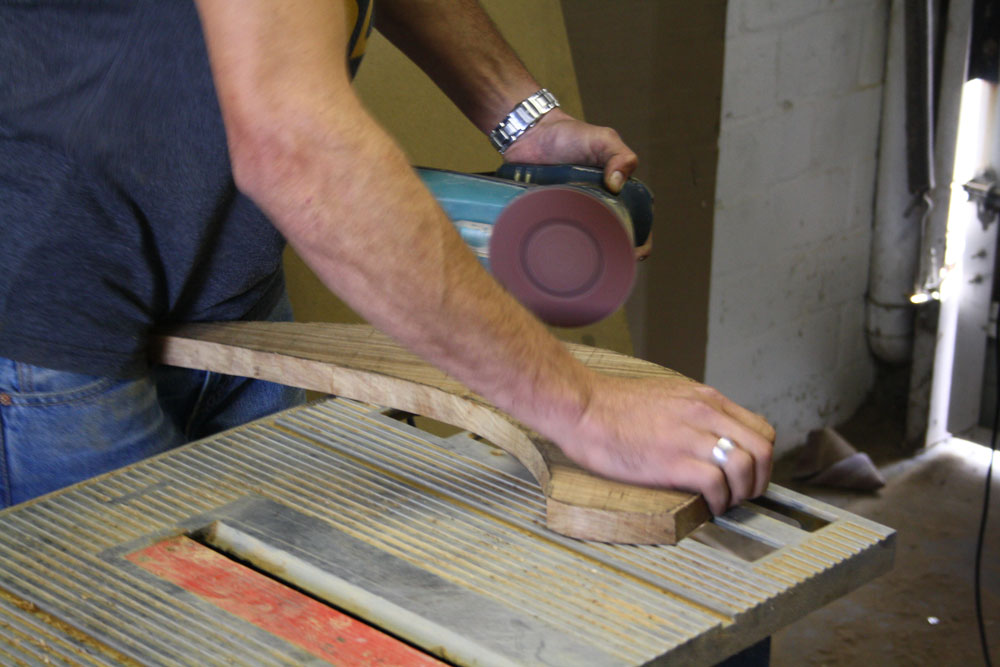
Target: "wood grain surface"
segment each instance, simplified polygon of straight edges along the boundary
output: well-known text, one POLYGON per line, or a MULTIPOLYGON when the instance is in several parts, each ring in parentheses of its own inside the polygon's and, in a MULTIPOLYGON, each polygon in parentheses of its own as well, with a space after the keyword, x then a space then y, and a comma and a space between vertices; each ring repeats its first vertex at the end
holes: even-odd
MULTIPOLYGON (((547 500, 547 526, 553 531, 576 538, 618 543, 649 544, 674 544, 711 517, 704 499, 692 493, 635 486, 597 477, 574 464, 553 443, 531 431, 452 378, 367 325, 316 323, 229 322, 181 325, 153 336, 151 356, 158 363, 267 380, 394 408, 435 419, 475 433, 516 457, 536 478, 547 500)), ((604 373, 627 377, 677 376, 676 372, 626 355, 587 346, 567 344, 573 354, 590 368, 604 373)))

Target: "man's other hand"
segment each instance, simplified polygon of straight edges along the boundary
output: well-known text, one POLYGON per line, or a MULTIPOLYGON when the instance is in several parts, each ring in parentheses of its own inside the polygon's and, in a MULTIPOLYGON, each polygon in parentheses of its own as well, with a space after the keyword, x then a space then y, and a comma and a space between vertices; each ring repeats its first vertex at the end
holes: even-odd
POLYGON ((774 430, 765 419, 733 402, 714 389, 686 378, 624 379, 595 374, 589 399, 580 419, 565 433, 557 433, 557 442, 568 456, 582 466, 603 476, 640 485, 684 489, 704 496, 714 514, 719 514, 747 499, 762 495, 770 480, 774 430), (735 444, 722 465, 713 458, 713 450, 723 436, 735 444))
MULTIPOLYGON (((538 123, 518 139, 504 154, 505 161, 535 164, 579 164, 604 168, 604 185, 613 193, 617 194, 638 166, 638 157, 624 142, 614 129, 589 124, 576 119, 556 108, 541 118, 538 123)), ((641 261, 650 255, 652 248, 652 233, 645 244, 635 250, 636 259, 641 261)))
POLYGON ((536 125, 522 135, 504 154, 505 161, 538 164, 576 164, 603 167, 605 186, 616 195, 638 166, 638 156, 626 145, 615 130, 586 123, 570 116, 560 109, 555 109, 539 119, 536 125))

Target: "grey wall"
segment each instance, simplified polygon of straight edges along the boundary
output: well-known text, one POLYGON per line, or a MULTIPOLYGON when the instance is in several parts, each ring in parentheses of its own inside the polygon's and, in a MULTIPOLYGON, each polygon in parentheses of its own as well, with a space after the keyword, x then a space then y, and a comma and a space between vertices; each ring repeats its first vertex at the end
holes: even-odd
POLYGON ((864 337, 864 309, 875 182, 888 4, 885 0, 730 0, 728 14, 706 361, 706 381, 767 415, 777 425, 779 450, 801 442, 808 430, 841 421, 854 411, 872 385, 873 367, 864 337))

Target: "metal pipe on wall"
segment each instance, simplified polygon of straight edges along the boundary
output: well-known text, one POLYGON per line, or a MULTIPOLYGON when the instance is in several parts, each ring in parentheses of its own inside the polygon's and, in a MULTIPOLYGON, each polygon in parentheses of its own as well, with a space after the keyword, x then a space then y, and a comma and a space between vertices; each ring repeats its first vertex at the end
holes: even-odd
MULTIPOLYGON (((935 125, 935 172, 940 176, 930 194, 933 205, 924 234, 922 255, 929 259, 927 266, 943 267, 950 204, 952 196, 952 179, 955 163, 962 94, 967 72, 968 49, 971 27, 973 0, 950 0, 944 34, 940 79, 940 92, 935 125)), ((911 367, 906 429, 906 441, 936 443, 948 437, 947 422, 951 375, 951 365, 955 342, 955 327, 948 323, 954 320, 954 305, 946 299, 939 304, 929 304, 920 311, 915 329, 915 350, 911 367)), ((942 278, 938 270, 935 279, 942 278)))
POLYGON ((929 209, 925 196, 932 186, 931 133, 932 84, 931 79, 930 0, 893 0, 891 6, 880 134, 879 160, 866 311, 866 330, 869 346, 876 358, 888 363, 902 363, 911 359, 913 340, 913 306, 911 299, 918 270, 922 231, 929 209))

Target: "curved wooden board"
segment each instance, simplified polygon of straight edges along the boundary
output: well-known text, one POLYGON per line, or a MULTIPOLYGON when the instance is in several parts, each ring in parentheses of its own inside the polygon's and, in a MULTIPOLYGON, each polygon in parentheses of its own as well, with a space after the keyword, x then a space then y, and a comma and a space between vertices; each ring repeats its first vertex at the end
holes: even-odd
MULTIPOLYGON (((712 517, 702 497, 685 492, 635 486, 598 477, 574 464, 551 442, 522 425, 455 380, 369 326, 352 324, 245 322, 188 324, 157 333, 152 340, 151 356, 154 362, 273 381, 424 415, 476 433, 516 457, 536 478, 547 500, 547 526, 556 532, 581 539, 634 544, 673 544, 712 517)), ((649 377, 676 373, 651 363, 605 350, 569 343, 570 352, 588 366, 600 372, 629 377, 649 377)))

